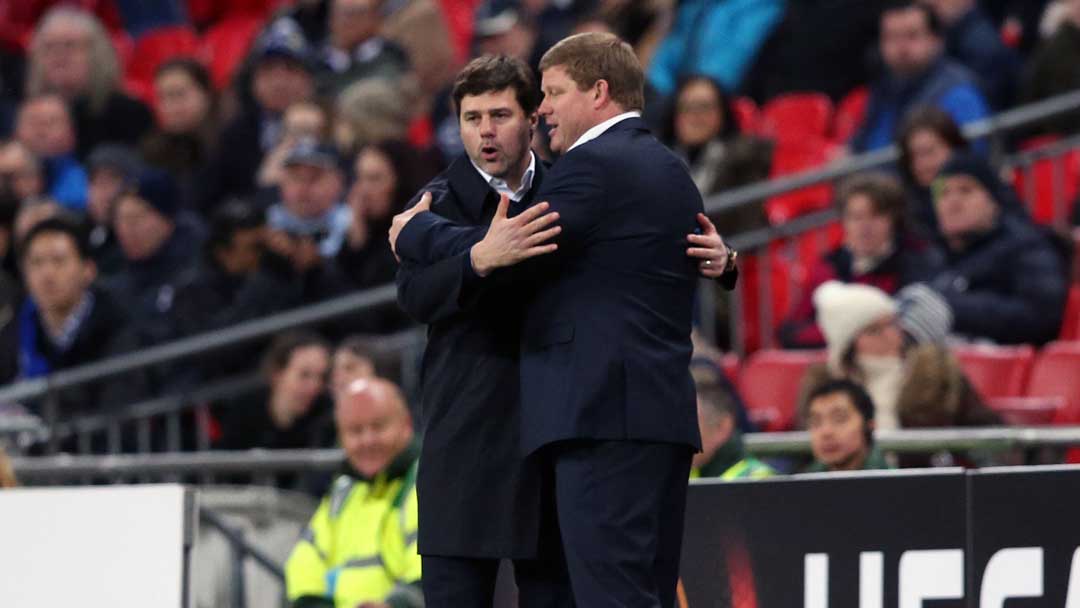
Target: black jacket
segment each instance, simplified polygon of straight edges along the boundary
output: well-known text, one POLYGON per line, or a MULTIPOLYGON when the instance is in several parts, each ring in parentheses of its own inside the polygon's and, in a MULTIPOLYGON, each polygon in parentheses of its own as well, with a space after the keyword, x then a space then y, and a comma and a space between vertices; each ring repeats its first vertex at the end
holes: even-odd
POLYGON ((193 186, 192 196, 198 209, 204 216, 208 216, 226 197, 248 197, 256 192, 255 178, 263 159, 265 151, 262 145, 262 121, 261 112, 253 107, 243 112, 223 129, 214 153, 206 167, 203 181, 193 186))
POLYGON ((941 245, 933 259, 931 285, 944 296, 954 313, 954 332, 974 338, 986 338, 1002 344, 1045 343, 1055 338, 1060 328, 1067 294, 1067 276, 1061 252, 1057 251, 1047 235, 1025 218, 1004 213, 994 229, 985 234, 973 236, 962 252, 941 245))
MULTIPOLYGON (((419 549, 424 554, 485 558, 533 556, 536 552, 540 513, 540 479, 534 463, 519 456, 519 339, 524 305, 517 291, 474 292, 478 282, 467 252, 432 264, 403 263, 397 275, 399 304, 417 321, 428 324, 428 344, 423 357, 421 415, 424 440, 417 482, 420 524, 419 549)), ((463 154, 422 190, 433 194, 432 213, 462 225, 487 227, 499 198, 463 154)), ((514 207, 524 208, 545 179, 546 170, 538 160, 529 199, 514 207)))
POLYGON ((100 111, 94 112, 90 106, 89 99, 84 97, 76 100, 72 105, 72 110, 77 138, 77 156, 84 160, 97 145, 108 142, 126 144, 130 146, 136 146, 141 138, 153 128, 153 117, 149 109, 142 102, 115 91, 107 99, 100 111))
POLYGON ((172 313, 178 281, 185 270, 197 261, 197 254, 204 234, 201 224, 193 218, 181 216, 176 220, 174 232, 154 255, 144 260, 125 262, 125 268, 110 279, 106 286, 117 302, 123 302, 128 309, 129 318, 141 344, 148 345, 161 343, 174 337, 172 313))
POLYGON ((18 351, 18 341, 17 320, 20 302, 22 298, 20 284, 0 269, 0 385, 10 383, 17 377, 18 371, 17 355, 18 351))

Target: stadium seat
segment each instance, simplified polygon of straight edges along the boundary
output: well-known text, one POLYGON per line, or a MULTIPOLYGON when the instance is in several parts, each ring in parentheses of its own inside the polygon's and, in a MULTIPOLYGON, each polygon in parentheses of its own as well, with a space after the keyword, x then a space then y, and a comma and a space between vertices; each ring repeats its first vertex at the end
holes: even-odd
POLYGON ((1023 395, 1035 356, 1032 346, 1000 346, 976 345, 953 348, 953 352, 976 391, 986 400, 1019 397, 1023 395))
POLYGON ((1044 346, 1036 358, 1028 386, 1027 394, 1031 396, 1061 396, 1066 398, 1070 404, 1080 405, 1080 343, 1070 342, 1053 342, 1044 346))
POLYGON ((845 145, 861 126, 865 116, 866 108, 869 97, 869 89, 865 86, 854 89, 843 98, 837 107, 833 123, 832 136, 833 141, 841 145, 845 145))
POLYGON ((805 232, 797 236, 799 256, 805 268, 812 268, 822 256, 839 246, 843 239, 843 230, 840 221, 833 221, 823 226, 805 232))
POLYGON ((478 4, 478 0, 438 0, 449 31, 452 44, 457 58, 460 62, 464 63, 469 59, 473 34, 475 9, 478 4))
POLYGON ((1080 385, 1080 343, 1072 342, 1054 342, 1045 346, 1036 358, 1032 370, 1026 394, 1032 397, 1058 397, 1065 400, 1065 406, 1058 414, 1054 422, 1065 424, 1080 424, 1080 385))
POLYGON ((136 40, 132 58, 125 75, 125 86, 134 92, 141 92, 144 102, 152 103, 152 96, 148 96, 152 88, 154 74, 159 65, 172 58, 180 56, 197 56, 199 44, 199 38, 191 28, 184 26, 172 26, 161 28, 145 34, 136 40))
POLYGON ((241 15, 228 18, 214 25, 207 30, 200 43, 199 57, 209 69, 215 86, 220 90, 228 86, 236 70, 246 56, 251 45, 258 34, 262 25, 262 20, 257 17, 241 15))
MULTIPOLYGON (((1055 398, 1063 400, 1064 404, 1055 413, 1052 424, 1062 426, 1080 426, 1080 343, 1072 342, 1055 342, 1045 346, 1035 361, 1028 387, 1027 394, 1032 397, 1055 398)), ((1073 464, 1080 463, 1080 449, 1073 448, 1066 451, 1066 462, 1073 464)))
POLYGON ((741 298, 741 323, 739 329, 742 333, 744 352, 752 352, 772 345, 776 327, 792 307, 798 295, 798 287, 805 283, 807 271, 805 263, 799 255, 797 246, 790 240, 780 240, 770 243, 767 249, 767 257, 760 251, 750 255, 741 256, 739 260, 740 276, 738 287, 741 298), (762 288, 762 271, 767 275, 767 290, 762 288))
MULTIPOLYGON (((829 160, 835 148, 829 141, 821 137, 808 136, 799 141, 778 141, 774 154, 770 177, 775 178, 805 172, 825 165, 829 160)), ((804 214, 828 208, 832 204, 833 188, 831 183, 822 183, 770 198, 765 205, 765 212, 770 224, 778 225, 804 214)))
POLYGON ((760 111, 754 100, 746 97, 736 97, 731 100, 731 109, 734 114, 734 118, 741 132, 745 134, 759 134, 761 127, 761 118, 760 111))
POLYGON ((762 129, 763 133, 780 141, 798 141, 808 137, 825 139, 828 135, 833 117, 833 105, 828 96, 820 93, 805 92, 807 93, 789 93, 778 96, 767 103, 762 111, 762 129))
POLYGON ((1048 425, 1053 423, 1057 415, 1065 406, 1065 400, 1058 397, 999 397, 987 401, 987 406, 1002 416, 1007 424, 1022 426, 1035 426, 1048 425))
POLYGON ((826 360, 826 351, 798 351, 764 350, 751 355, 744 365, 740 375, 739 389, 747 405, 749 418, 763 430, 772 432, 790 430, 795 427, 797 402, 803 377, 808 367, 826 360))
POLYGON ((1071 286, 1064 315, 1061 331, 1059 336, 1059 340, 1064 341, 1080 341, 1080 285, 1073 285, 1071 286))
MULTIPOLYGON (((1019 166, 1013 169, 1013 184, 1016 191, 1027 206, 1033 218, 1038 222, 1045 224, 1066 222, 1071 219, 1073 204, 1080 189, 1080 151, 1070 150, 1059 155, 1039 160, 1025 170, 1019 166)), ((1028 141, 1026 145, 1034 149, 1053 142, 1054 137, 1028 141)))

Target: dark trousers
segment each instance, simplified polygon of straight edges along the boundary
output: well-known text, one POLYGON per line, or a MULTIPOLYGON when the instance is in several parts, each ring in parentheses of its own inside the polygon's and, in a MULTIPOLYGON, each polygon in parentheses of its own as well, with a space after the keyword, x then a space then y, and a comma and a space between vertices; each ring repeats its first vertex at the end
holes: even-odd
POLYGON ((544 449, 548 466, 553 468, 557 516, 566 560, 576 604, 584 608, 671 608, 675 606, 687 490, 692 454, 688 446, 647 442, 575 440, 552 445, 544 449))
MULTIPOLYGON (((494 601, 499 601, 498 607, 513 606, 514 586, 506 578, 499 580, 500 559, 469 558, 448 556, 422 555, 422 585, 426 608, 492 608, 494 601)), ((518 559, 512 560, 518 608, 576 608, 559 532, 552 476, 547 471, 542 486, 544 505, 541 511, 540 531, 534 559, 518 559)))
MULTIPOLYGON (((434 556, 422 557, 422 583, 426 608, 491 608, 497 596, 496 589, 500 560, 434 556)), ((513 560, 513 567, 519 608, 574 608, 574 603, 564 562, 558 556, 551 556, 547 559, 513 560)), ((500 600, 513 596, 513 589, 501 588, 497 592, 500 600)), ((513 604, 500 602, 500 606, 513 604)))

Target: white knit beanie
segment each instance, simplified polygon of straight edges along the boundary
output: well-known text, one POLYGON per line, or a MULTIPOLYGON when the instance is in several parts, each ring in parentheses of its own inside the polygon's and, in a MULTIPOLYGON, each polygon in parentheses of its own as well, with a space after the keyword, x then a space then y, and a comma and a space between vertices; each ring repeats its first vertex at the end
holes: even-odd
POLYGON ((817 288, 812 295, 818 324, 825 336, 828 350, 828 362, 831 370, 839 375, 843 370, 843 356, 852 345, 859 333, 882 318, 897 313, 897 305, 886 293, 875 287, 859 284, 848 284, 837 281, 828 281, 817 288))

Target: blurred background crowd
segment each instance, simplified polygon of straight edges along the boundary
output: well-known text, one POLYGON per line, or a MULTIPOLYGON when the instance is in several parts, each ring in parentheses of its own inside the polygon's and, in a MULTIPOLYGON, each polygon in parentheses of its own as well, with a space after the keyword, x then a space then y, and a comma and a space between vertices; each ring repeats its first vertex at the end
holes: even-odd
MULTIPOLYGON (((391 216, 463 150, 448 90, 457 70, 475 55, 503 52, 535 65, 546 48, 572 32, 611 31, 632 44, 647 72, 646 117, 657 136, 683 157, 706 201, 743 186, 847 161, 859 154, 898 145, 899 161, 885 169, 851 174, 838 181, 714 210, 713 218, 727 240, 766 233, 765 244, 745 256, 739 307, 722 294, 698 337, 702 391, 736 422, 720 444, 744 431, 829 426, 810 404, 860 388, 873 399, 868 411, 854 395, 849 406, 878 429, 1079 421, 1080 388, 1043 380, 1080 367, 1069 340, 1077 318, 1071 226, 1080 216, 1073 199, 1080 185, 1080 158, 1072 148, 1053 158, 1053 204, 1038 171, 1013 171, 999 164, 1007 155, 1067 141, 1080 125, 1080 111, 1065 112, 998 137, 967 138, 963 126, 1080 88, 1080 0, 439 0, 0 0, 0 384, 26 380, 394 282, 396 263, 385 239, 391 216), (831 209, 837 217, 801 241, 778 231, 801 217, 831 209)), ((258 373, 260 389, 185 419, 183 448, 194 447, 197 428, 214 446, 231 449, 331 446, 335 442, 330 404, 334 389, 357 377, 399 373, 379 368, 380 339, 414 326, 390 303, 300 331, 65 389, 60 395, 59 419, 76 419, 243 374, 258 373)), ((702 430, 726 418, 705 408, 702 430)), ((1 411, 38 410, 34 404, 4 404, 1 411)), ((533 148, 550 159, 541 128, 533 148)))

